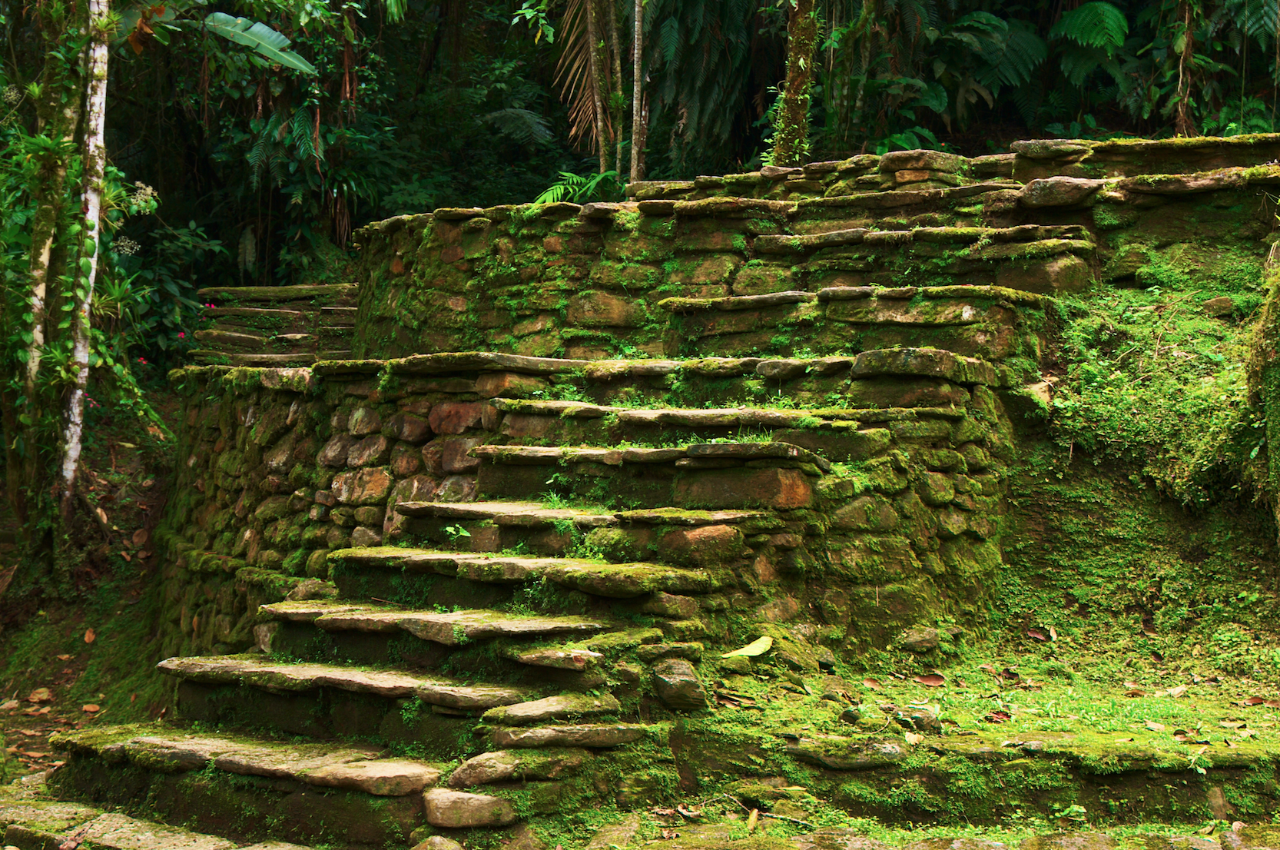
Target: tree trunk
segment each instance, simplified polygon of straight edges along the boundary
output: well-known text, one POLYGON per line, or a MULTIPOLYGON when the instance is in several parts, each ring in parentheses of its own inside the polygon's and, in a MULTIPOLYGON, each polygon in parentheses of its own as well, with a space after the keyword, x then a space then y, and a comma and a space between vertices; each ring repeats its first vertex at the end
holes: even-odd
POLYGON ((616 150, 614 161, 614 167, 620 176, 623 169, 623 160, 625 141, 625 97, 623 91, 621 52, 617 11, 611 0, 605 3, 609 14, 610 43, 612 55, 612 82, 609 108, 616 150))
POLYGON ((1178 72, 1178 81, 1176 97, 1177 103, 1175 115, 1175 135, 1187 137, 1198 135, 1189 111, 1191 76, 1191 69, 1187 66, 1194 61, 1194 30, 1192 22, 1191 4, 1183 2, 1179 10, 1183 19, 1184 33, 1183 39, 1184 45, 1179 57, 1178 72))
POLYGON ((817 35, 817 18, 814 10, 815 0, 791 0, 794 4, 788 21, 787 68, 786 80, 775 112, 775 132, 772 164, 780 166, 800 165, 808 150, 808 120, 812 83, 812 62, 817 35))
POLYGON ((586 10, 589 72, 591 79, 592 95, 594 108, 595 132, 599 156, 599 173, 608 171, 609 159, 609 152, 606 140, 605 124, 604 85, 604 71, 599 48, 600 37, 597 15, 596 0, 585 0, 586 10))
POLYGON ((84 186, 82 198, 86 268, 77 270, 76 302, 73 320, 73 367, 75 371, 75 384, 68 400, 64 418, 63 453, 58 484, 59 509, 64 525, 70 519, 74 505, 75 479, 82 447, 84 400, 89 374, 91 312, 96 276, 103 249, 101 226, 101 206, 106 154, 104 139, 108 66, 109 0, 90 0, 89 26, 91 38, 88 68, 87 117, 84 139, 84 186))
MULTIPOLYGON (((31 244, 28 264, 30 292, 26 298, 31 320, 25 325, 30 338, 25 348, 26 359, 20 398, 9 392, 4 397, 5 458, 7 496, 12 510, 25 532, 32 501, 45 490, 44 459, 39 448, 47 442, 39 429, 43 411, 39 376, 49 323, 49 285, 56 277, 55 246, 59 223, 65 207, 69 151, 55 151, 41 164, 33 191, 35 210, 31 226, 31 244)), ((72 89, 76 72, 62 52, 55 49, 64 34, 76 31, 77 14, 67 19, 56 19, 51 15, 44 18, 48 47, 41 79, 41 99, 37 106, 38 130, 49 138, 59 140, 69 147, 73 143, 79 122, 81 98, 72 89)))
POLYGON ((643 0, 635 0, 634 11, 633 56, 632 139, 630 170, 630 182, 638 182, 644 179, 644 167, 643 156, 647 130, 646 106, 644 100, 643 69, 643 33, 644 13, 643 0))

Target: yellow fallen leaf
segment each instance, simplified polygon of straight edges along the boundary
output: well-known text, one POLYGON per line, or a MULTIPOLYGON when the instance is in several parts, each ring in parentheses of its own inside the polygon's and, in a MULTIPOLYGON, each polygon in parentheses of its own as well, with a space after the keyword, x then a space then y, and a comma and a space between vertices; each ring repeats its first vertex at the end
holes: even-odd
POLYGON ((769 651, 773 644, 773 639, 766 635, 739 649, 723 654, 721 658, 740 657, 754 657, 759 656, 769 651))

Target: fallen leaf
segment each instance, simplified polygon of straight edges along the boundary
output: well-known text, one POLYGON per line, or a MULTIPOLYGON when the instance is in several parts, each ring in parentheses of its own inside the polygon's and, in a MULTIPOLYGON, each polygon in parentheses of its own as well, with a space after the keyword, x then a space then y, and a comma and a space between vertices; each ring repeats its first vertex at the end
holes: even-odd
POLYGON ((1131 737, 1127 738, 1122 738, 1116 739, 1116 743, 1124 743, 1133 742, 1136 740, 1131 737))
POLYGON ((882 683, 878 680, 873 678, 867 678, 863 680, 863 685, 868 688, 874 690, 881 690, 883 687, 882 683))
POLYGON ((57 660, 63 661, 67 661, 71 660, 73 656, 66 654, 56 656, 57 660))
POLYGON ((1273 699, 1265 701, 1265 705, 1270 708, 1276 708, 1280 709, 1280 700, 1273 699))
POLYGON ((1003 723, 1009 721, 1011 718, 1011 714, 1002 710, 998 710, 990 713, 983 718, 984 721, 990 723, 1003 723))
POLYGON ((99 705, 93 704, 87 704, 82 706, 82 711, 88 713, 96 713, 101 710, 99 705))
POLYGON ((772 637, 766 635, 747 645, 736 650, 723 654, 721 658, 740 657, 754 657, 759 656, 769 651, 773 645, 773 641, 772 637))
POLYGON ((1247 725, 1245 721, 1233 720, 1225 720, 1219 722, 1219 727, 1230 729, 1238 729, 1247 725))
POLYGON ((7 711, 12 711, 21 707, 21 703, 17 700, 11 699, 0 704, 0 710, 7 711))
POLYGON ((96 639, 96 633, 94 629, 90 628, 86 630, 83 640, 87 644, 92 644, 96 639))
POLYGON ((1149 720, 1145 722, 1146 728, 1152 731, 1160 732, 1165 730, 1165 725, 1149 720))
POLYGON ((915 677, 914 681, 928 687, 939 687, 945 684, 946 679, 942 675, 935 673, 929 674, 922 674, 915 677))
POLYGON ((1187 685, 1181 685, 1168 689, 1163 695, 1173 698, 1179 698, 1186 694, 1189 688, 1187 685))
POLYGON ((1034 640, 1041 642, 1047 642, 1049 639, 1046 634, 1036 629, 1028 629, 1025 634, 1034 640))
POLYGON ((1256 731, 1248 729, 1241 729, 1238 734, 1241 740, 1246 740, 1250 738, 1256 737, 1258 733, 1256 731))
POLYGON ((40 688, 35 690, 28 696, 27 701, 33 704, 52 702, 53 698, 52 692, 47 688, 40 688))
POLYGON ((1127 691, 1123 694, 1127 698, 1137 698, 1147 696, 1146 692, 1140 689, 1134 688, 1127 691))
POLYGON ((1055 628, 1051 626, 1048 631, 1049 631, 1049 636, 1051 641, 1056 641, 1058 636, 1055 628))
POLYGON ((747 831, 749 835, 754 832, 758 824, 759 818, 759 810, 753 808, 750 812, 747 823, 747 831))
POLYGON ((140 528, 135 531, 131 537, 131 540, 135 548, 140 548, 146 544, 149 538, 149 533, 145 528, 140 528))
POLYGON ((122 550, 120 554, 121 558, 127 562, 131 562, 132 558, 128 552, 122 550))
POLYGON ((904 735, 906 742, 910 745, 917 745, 925 741, 924 736, 916 733, 908 732, 904 735))

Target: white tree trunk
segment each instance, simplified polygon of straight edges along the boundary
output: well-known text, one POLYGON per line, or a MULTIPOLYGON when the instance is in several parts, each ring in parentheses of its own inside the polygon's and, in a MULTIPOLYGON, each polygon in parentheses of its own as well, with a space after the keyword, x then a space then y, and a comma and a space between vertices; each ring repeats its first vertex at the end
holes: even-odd
POLYGON ((75 479, 82 447, 85 393, 89 374, 91 312, 96 275, 103 249, 100 216, 106 153, 104 139, 108 67, 109 0, 90 0, 89 24, 91 39, 88 73, 87 117, 84 141, 84 188, 82 196, 85 224, 86 253, 89 261, 86 274, 81 279, 77 268, 77 303, 73 322, 74 332, 73 362, 76 370, 76 382, 68 401, 64 419, 63 456, 59 481, 59 501, 63 519, 69 518, 72 509, 75 479))
POLYGON ((637 182, 644 179, 643 150, 647 127, 647 118, 645 114, 643 92, 642 58, 643 38, 643 0, 635 0, 634 13, 633 62, 632 142, 630 168, 630 182, 637 182))

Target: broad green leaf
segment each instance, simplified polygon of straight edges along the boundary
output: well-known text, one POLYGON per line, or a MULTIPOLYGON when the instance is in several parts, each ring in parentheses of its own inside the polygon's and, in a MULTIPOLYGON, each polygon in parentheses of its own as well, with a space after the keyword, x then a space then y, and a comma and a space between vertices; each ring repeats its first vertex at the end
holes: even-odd
POLYGON ((288 48, 290 41, 284 35, 265 24, 215 11, 205 18, 205 26, 211 31, 236 43, 249 47, 268 60, 307 74, 314 75, 318 72, 311 64, 288 48))
POLYGON ((770 650, 773 644, 773 638, 766 635, 739 649, 723 654, 721 658, 738 657, 754 657, 762 655, 770 650))

